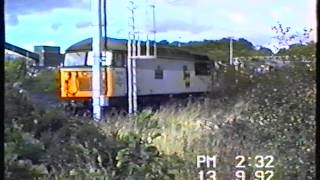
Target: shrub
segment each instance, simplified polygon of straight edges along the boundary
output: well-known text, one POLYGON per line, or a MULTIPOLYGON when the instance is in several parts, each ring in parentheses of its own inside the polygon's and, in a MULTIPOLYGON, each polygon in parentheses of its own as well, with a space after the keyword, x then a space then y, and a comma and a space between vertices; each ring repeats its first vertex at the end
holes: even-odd
MULTIPOLYGON (((235 96, 229 96, 217 99, 208 99, 204 102, 198 102, 192 103, 185 107, 173 104, 165 106, 155 113, 145 111, 137 118, 114 122, 111 120, 104 125, 103 130, 119 135, 124 134, 137 134, 143 139, 152 143, 158 149, 160 154, 178 157, 180 163, 176 168, 175 179, 195 179, 200 171, 196 167, 196 155, 218 155, 217 171, 219 178, 228 179, 232 178, 235 170, 235 159, 236 155, 254 156, 259 155, 274 155, 275 174, 274 179, 290 179, 294 178, 313 179, 315 167, 314 157, 315 147, 315 124, 314 120, 315 114, 315 72, 308 69, 309 67, 303 64, 294 64, 291 68, 254 77, 250 81, 250 86, 241 88, 234 82, 235 92, 237 87, 243 91, 235 96)), ((247 175, 251 174, 254 169, 247 170, 247 175)))
POLYGON ((112 133, 104 132, 97 123, 85 118, 68 117, 62 110, 56 109, 48 109, 40 110, 36 109, 28 99, 28 95, 7 84, 5 100, 5 145, 6 149, 5 154, 5 175, 7 179, 31 179, 35 178, 52 179, 68 179, 72 178, 91 179, 99 178, 114 179, 174 179, 174 175, 170 170, 172 166, 168 162, 174 157, 167 157, 159 154, 157 148, 146 142, 137 134, 128 134, 126 137, 112 136, 112 133))

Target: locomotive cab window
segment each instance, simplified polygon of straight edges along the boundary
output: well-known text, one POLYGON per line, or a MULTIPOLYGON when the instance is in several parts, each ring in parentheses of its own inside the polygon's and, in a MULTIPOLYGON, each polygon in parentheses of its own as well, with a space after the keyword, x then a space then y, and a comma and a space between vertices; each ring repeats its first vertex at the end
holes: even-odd
POLYGON ((86 53, 84 52, 79 52, 75 53, 68 53, 65 55, 64 66, 83 66, 85 65, 86 53))
POLYGON ((208 63, 199 62, 195 63, 195 75, 206 75, 204 76, 210 75, 210 64, 208 63))
MULTIPOLYGON (((112 52, 110 51, 104 51, 102 52, 104 57, 105 57, 105 61, 104 59, 101 64, 103 66, 109 66, 111 65, 112 57, 112 52)), ((86 65, 91 66, 92 66, 94 61, 93 58, 93 51, 91 51, 87 53, 87 60, 86 65)))
POLYGON ((125 53, 122 51, 113 51, 112 56, 112 66, 117 67, 125 67, 125 63, 127 58, 126 53, 125 53))

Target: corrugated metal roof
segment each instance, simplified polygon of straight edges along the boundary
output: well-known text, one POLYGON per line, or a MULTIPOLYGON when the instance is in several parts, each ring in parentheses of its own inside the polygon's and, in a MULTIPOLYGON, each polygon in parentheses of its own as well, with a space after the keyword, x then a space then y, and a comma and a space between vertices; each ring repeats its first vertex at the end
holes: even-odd
MULTIPOLYGON (((175 47, 166 46, 162 45, 158 45, 157 48, 157 56, 159 57, 172 58, 185 58, 190 59, 205 60, 209 60, 208 56, 207 55, 203 55, 191 53, 185 50, 179 49, 175 47)), ((68 48, 66 49, 66 53, 76 52, 91 51, 92 49, 92 38, 88 38, 72 45, 68 48)), ((112 50, 128 51, 127 50, 127 40, 125 39, 107 38, 107 49, 112 50)), ((144 54, 145 52, 145 42, 141 42, 141 53, 144 54)), ((105 38, 103 38, 101 45, 102 49, 104 49, 105 38)), ((152 49, 154 48, 150 47, 151 51, 154 50, 152 49)))

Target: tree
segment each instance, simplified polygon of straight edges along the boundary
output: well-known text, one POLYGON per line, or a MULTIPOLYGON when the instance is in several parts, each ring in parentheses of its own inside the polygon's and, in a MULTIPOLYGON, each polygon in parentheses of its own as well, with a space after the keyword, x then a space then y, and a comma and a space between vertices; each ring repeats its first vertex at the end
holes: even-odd
POLYGON ((309 41, 310 43, 310 33, 312 32, 312 28, 305 28, 303 29, 303 33, 295 32, 294 34, 291 30, 291 27, 283 27, 283 25, 282 24, 278 22, 278 25, 272 26, 271 30, 275 32, 276 36, 272 37, 278 41, 277 44, 278 45, 273 46, 278 50, 283 47, 288 47, 292 44, 307 44, 309 41))
POLYGON ((168 45, 170 43, 166 40, 161 40, 159 43, 159 44, 164 45, 168 45))
POLYGON ((262 54, 272 55, 273 53, 270 49, 265 47, 261 46, 259 50, 259 52, 264 53, 262 54))
POLYGON ((240 43, 246 46, 246 47, 250 49, 254 49, 254 48, 253 44, 249 41, 243 38, 239 38, 238 41, 240 43))
POLYGON ((314 58, 316 47, 315 49, 315 44, 310 38, 310 33, 312 32, 312 28, 304 28, 302 32, 302 33, 297 32, 293 33, 290 27, 283 27, 283 25, 278 22, 278 26, 273 26, 272 29, 276 34, 273 38, 277 40, 277 45, 273 46, 278 50, 277 55, 284 55, 293 57, 295 56, 299 58, 300 59, 308 58, 309 59, 316 59, 314 58))

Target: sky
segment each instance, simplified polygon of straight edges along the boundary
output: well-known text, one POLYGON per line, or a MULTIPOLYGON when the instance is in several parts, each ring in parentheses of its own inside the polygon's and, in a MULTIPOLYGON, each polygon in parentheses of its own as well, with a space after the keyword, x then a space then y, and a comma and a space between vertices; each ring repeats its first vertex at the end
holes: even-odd
MULTIPOLYGON (((279 22, 286 27, 291 27, 291 32, 302 32, 305 27, 314 29, 311 38, 316 40, 316 0, 135 0, 134 3, 135 8, 134 12, 135 26, 137 31, 144 32, 151 31, 153 26, 152 9, 150 4, 155 4, 155 18, 156 40, 181 41, 181 42, 209 40, 217 40, 225 37, 244 38, 250 41, 257 46, 263 46, 272 48, 275 43, 273 38, 276 34, 270 29, 279 22)), ((5 41, 32 51, 34 46, 39 45, 60 46, 62 52, 71 45, 86 38, 92 37, 91 14, 91 0, 85 0, 5 0, 5 41)), ((107 0, 107 36, 115 38, 128 38, 128 33, 131 29, 129 21, 131 15, 129 10, 132 6, 130 5, 129 0, 107 0)), ((141 35, 140 38, 145 39, 146 35, 141 35)))

